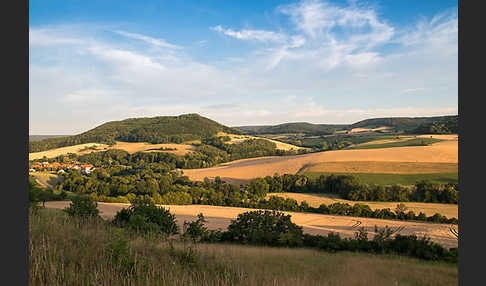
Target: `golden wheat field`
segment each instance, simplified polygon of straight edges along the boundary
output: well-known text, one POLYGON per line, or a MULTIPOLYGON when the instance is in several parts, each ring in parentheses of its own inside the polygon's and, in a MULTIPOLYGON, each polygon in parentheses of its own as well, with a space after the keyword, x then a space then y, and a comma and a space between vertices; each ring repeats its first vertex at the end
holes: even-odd
POLYGON ((152 144, 144 142, 123 142, 117 141, 115 145, 110 148, 115 149, 121 149, 126 151, 131 154, 144 151, 151 152, 155 151, 149 149, 168 148, 173 148, 178 150, 167 151, 157 150, 155 152, 162 152, 173 153, 179 155, 184 155, 194 150, 194 146, 186 144, 152 144))
MULTIPOLYGON (((72 146, 57 148, 40 152, 37 152, 29 153, 29 160, 33 160, 43 158, 44 156, 48 158, 51 158, 70 153, 81 154, 80 150, 87 147, 96 146, 98 150, 103 150, 103 149, 108 147, 108 146, 104 144, 94 143, 86 143, 84 144, 80 144, 72 146)), ((87 151, 90 152, 94 150, 92 150, 87 151)))
MULTIPOLYGON (((292 221, 298 225, 302 226, 305 233, 314 234, 326 235, 331 232, 336 232, 345 237, 353 237, 356 231, 356 225, 363 227, 371 234, 373 234, 375 225, 382 228, 386 226, 394 228, 405 227, 399 233, 404 235, 415 234, 419 236, 426 235, 430 237, 432 241, 439 243, 447 247, 457 247, 458 243, 457 239, 450 230, 451 225, 419 222, 377 219, 345 216, 339 216, 296 212, 283 212, 292 216, 292 221)), ((256 209, 202 205, 162 205, 175 215, 179 226, 182 226, 184 220, 191 221, 197 219, 197 214, 202 213, 208 221, 207 225, 209 229, 219 229, 226 230, 232 220, 237 218, 238 214, 250 211, 256 209)), ((101 216, 107 219, 111 219, 115 216, 116 212, 123 208, 127 208, 130 204, 114 203, 105 203, 99 202, 98 207, 101 216)), ((54 201, 45 203, 46 207, 51 208, 63 209, 69 205, 69 201, 54 201)), ((456 230, 458 226, 453 226, 456 230)))
MULTIPOLYGON (((305 201, 312 207, 318 207, 322 204, 328 205, 334 203, 347 203, 351 205, 357 203, 369 205, 372 210, 388 208, 394 210, 399 202, 387 202, 361 201, 357 202, 338 198, 337 196, 329 194, 316 194, 310 193, 306 194, 298 193, 267 193, 267 199, 271 196, 277 196, 285 198, 291 198, 296 200, 300 205, 300 202, 305 201)), ((449 218, 453 217, 458 218, 458 204, 452 204, 430 203, 406 202, 403 202, 409 210, 413 211, 417 214, 422 212, 429 216, 439 213, 449 218)))
POLYGON ((366 132, 373 131, 377 131, 390 129, 390 127, 384 126, 380 126, 382 127, 374 128, 354 128, 349 131, 351 133, 366 132))
POLYGON ((105 151, 111 149, 119 149, 124 150, 131 154, 134 153, 143 151, 150 152, 162 152, 173 153, 179 155, 184 155, 191 152, 196 148, 192 145, 186 144, 152 144, 144 142, 124 142, 116 141, 116 144, 112 146, 109 146, 105 144, 95 143, 88 143, 65 147, 58 148, 40 152, 29 153, 29 160, 39 159, 44 157, 51 158, 70 153, 74 153, 78 155, 86 154, 92 152, 101 151, 105 151), (173 148, 177 150, 164 151, 160 150, 148 150, 162 148, 173 148), (79 151, 83 149, 83 148, 97 146, 96 150, 91 150, 79 151))
POLYGON ((379 167, 379 172, 383 169, 392 169, 386 165, 391 162, 392 166, 397 166, 398 163, 402 163, 400 168, 404 170, 419 166, 428 172, 435 173, 443 172, 444 168, 456 168, 452 165, 458 163, 458 143, 457 138, 439 142, 426 146, 414 146, 387 148, 344 150, 329 151, 291 156, 282 156, 264 157, 239 160, 223 164, 215 167, 203 169, 184 169, 183 171, 191 180, 202 181, 205 177, 212 178, 219 176, 224 180, 235 183, 243 183, 257 177, 272 176, 276 173, 279 174, 295 174, 305 169, 314 168, 313 172, 322 172, 319 166, 326 170, 330 169, 326 166, 329 162, 341 168, 346 165, 341 165, 335 162, 344 162, 354 164, 362 164, 359 166, 365 170, 356 168, 354 172, 373 172, 372 166, 379 167), (430 167, 437 167, 440 166, 438 170, 430 167), (440 163, 453 164, 451 165, 444 165, 440 163))
POLYGON ((244 135, 230 134, 222 132, 218 132, 216 136, 226 136, 230 137, 231 140, 227 142, 229 144, 240 143, 246 140, 251 139, 261 139, 266 140, 272 142, 276 144, 276 148, 280 150, 286 150, 284 151, 295 150, 308 149, 310 148, 301 147, 294 145, 274 140, 262 137, 257 137, 249 135, 244 135))
POLYGON ((358 144, 355 146, 362 146, 378 144, 394 143, 404 141, 405 141, 415 138, 412 136, 399 136, 398 138, 392 139, 386 139, 376 140, 358 144))

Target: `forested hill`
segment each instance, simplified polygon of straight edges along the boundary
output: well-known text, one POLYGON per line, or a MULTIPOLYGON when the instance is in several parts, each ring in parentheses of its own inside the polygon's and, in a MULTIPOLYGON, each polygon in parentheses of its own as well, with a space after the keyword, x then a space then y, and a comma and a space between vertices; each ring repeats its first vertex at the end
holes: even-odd
MULTIPOLYGON (((296 133, 304 133, 310 135, 322 135, 339 130, 349 130, 355 128, 375 128, 383 126, 391 127, 397 131, 411 132, 429 130, 431 125, 438 126, 439 122, 447 122, 447 130, 457 130, 457 115, 453 116, 421 117, 399 117, 377 118, 367 119, 351 124, 314 124, 305 122, 278 124, 280 125, 242 126, 238 126, 233 128, 251 134, 273 134, 296 133), (452 127, 455 123, 456 128, 452 127)), ((437 127, 433 130, 446 130, 443 128, 441 129, 437 127)))
POLYGON ((148 118, 133 118, 120 121, 116 121, 108 122, 81 134, 60 138, 51 138, 38 141, 29 142, 29 152, 38 152, 54 148, 69 146, 80 144, 93 142, 109 144, 113 144, 117 141, 134 142, 148 142, 156 144, 161 143, 180 143, 185 141, 202 139, 214 135, 219 132, 223 132, 237 134, 242 134, 238 130, 222 125, 214 121, 196 114, 185 114, 178 116, 163 116, 148 118))
POLYGON ((448 118, 444 120, 424 123, 414 130, 414 133, 429 134, 457 134, 459 130, 458 125, 459 118, 458 116, 454 116, 448 118))
POLYGON ((411 132, 420 126, 426 124, 430 124, 450 119, 459 116, 448 116, 426 117, 396 117, 382 118, 366 119, 350 125, 350 128, 374 128, 382 126, 387 126, 399 130, 411 132))
POLYGON ((304 122, 297 122, 295 123, 286 123, 277 125, 247 126, 239 126, 234 128, 250 134, 274 134, 297 133, 303 133, 311 135, 319 135, 331 133, 334 131, 344 129, 349 125, 343 124, 315 124, 304 122))

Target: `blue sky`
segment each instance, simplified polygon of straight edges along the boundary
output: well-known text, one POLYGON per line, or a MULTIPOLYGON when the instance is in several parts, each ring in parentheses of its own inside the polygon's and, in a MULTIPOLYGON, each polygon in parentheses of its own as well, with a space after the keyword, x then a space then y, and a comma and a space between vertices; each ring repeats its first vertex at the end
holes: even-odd
POLYGON ((458 93, 457 1, 436 0, 422 1, 333 1, 315 0, 293 1, 42 1, 30 0, 29 5, 29 134, 77 134, 108 121, 136 117, 198 113, 230 126, 282 123, 286 122, 349 123, 372 117, 405 116, 427 116, 457 114, 458 93))

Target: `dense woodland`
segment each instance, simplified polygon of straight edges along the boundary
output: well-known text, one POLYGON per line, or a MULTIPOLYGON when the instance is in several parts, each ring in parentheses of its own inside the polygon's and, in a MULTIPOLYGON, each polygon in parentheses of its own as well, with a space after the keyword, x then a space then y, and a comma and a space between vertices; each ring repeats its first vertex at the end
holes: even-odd
POLYGON ((459 130, 458 129, 458 124, 459 118, 458 116, 454 116, 448 118, 444 120, 431 122, 432 123, 426 123, 421 125, 414 130, 414 133, 423 134, 457 134, 459 130))

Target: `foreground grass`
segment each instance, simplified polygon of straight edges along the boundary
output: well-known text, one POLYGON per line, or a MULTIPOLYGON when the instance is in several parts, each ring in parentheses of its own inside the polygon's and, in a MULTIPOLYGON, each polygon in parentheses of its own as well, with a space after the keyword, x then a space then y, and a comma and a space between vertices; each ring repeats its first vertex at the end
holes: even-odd
POLYGON ((196 245, 175 243, 172 251, 169 242, 153 238, 145 238, 128 233, 121 238, 116 233, 117 229, 103 221, 93 221, 81 223, 58 210, 42 209, 35 214, 31 213, 29 225, 30 233, 29 251, 30 277, 30 285, 293 285, 457 285, 457 265, 427 262, 403 257, 348 253, 333 254, 315 250, 261 247, 221 244, 200 244, 196 245), (123 243, 124 240, 128 243, 126 248, 123 243))
POLYGON ((304 174, 312 178, 316 178, 322 175, 328 175, 332 174, 339 175, 350 175, 358 178, 360 182, 364 184, 387 185, 392 185, 396 184, 405 185, 413 185, 417 182, 422 180, 426 180, 435 183, 445 184, 450 183, 458 183, 458 172, 450 173, 436 173, 414 174, 399 174, 377 173, 353 173, 331 172, 305 172, 304 174))

